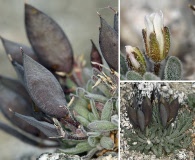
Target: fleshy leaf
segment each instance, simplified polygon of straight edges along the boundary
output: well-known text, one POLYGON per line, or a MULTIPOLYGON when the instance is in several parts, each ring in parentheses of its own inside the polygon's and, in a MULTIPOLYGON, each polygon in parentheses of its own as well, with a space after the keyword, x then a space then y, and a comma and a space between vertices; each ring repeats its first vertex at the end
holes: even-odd
POLYGON ((76 120, 85 127, 87 127, 90 122, 88 121, 89 120, 81 116, 77 115, 76 117, 75 115, 76 120))
MULTIPOLYGON (((103 64, 101 55, 98 50, 96 46, 93 41, 92 39, 91 41, 92 45, 91 54, 91 62, 95 62, 100 63, 98 64, 103 64)), ((102 69, 102 67, 96 64, 93 64, 91 63, 92 67, 96 68, 101 71, 102 69)))
POLYGON ((110 68, 114 69, 114 70, 118 71, 118 35, 116 31, 100 16, 101 28, 100 27, 99 40, 100 48, 103 56, 108 64, 110 68))
POLYGON ((28 38, 32 46, 39 58, 42 64, 46 67, 50 69, 55 71, 59 71, 67 73, 71 73, 73 66, 73 53, 72 48, 69 41, 67 37, 63 31, 57 23, 51 18, 42 12, 26 3, 25 5, 25 25, 28 38))
POLYGON ((102 137, 100 141, 101 146, 104 148, 110 150, 108 149, 113 149, 114 147, 114 141, 109 137, 102 137))
POLYGON ((126 74, 127 81, 128 80, 143 80, 142 76, 138 73, 134 71, 128 71, 126 74))
POLYGON ((94 115, 97 120, 101 119, 100 118, 99 114, 96 107, 95 103, 93 99, 91 99, 90 102, 91 107, 93 115, 94 115))
POLYGON ((69 154, 77 154, 85 152, 90 150, 93 148, 87 143, 89 142, 82 142, 78 144, 77 145, 75 148, 71 148, 63 150, 59 150, 62 152, 69 154))
POLYGON ((181 62, 177 57, 171 56, 170 56, 167 61, 165 66, 164 73, 164 79, 167 80, 180 80, 182 77, 182 66, 181 62))
POLYGON ((105 104, 103 109, 102 112, 101 116, 101 120, 106 120, 110 121, 113 110, 113 103, 112 99, 109 99, 105 104))
POLYGON ((68 109, 66 107, 66 102, 64 93, 59 83, 56 78, 55 78, 51 72, 41 65, 28 56, 24 54, 23 53, 23 57, 24 75, 27 89, 30 95, 37 107, 38 107, 45 113, 52 116, 59 118, 66 117, 69 113, 68 109))
POLYGON ((161 79, 154 74, 150 72, 146 72, 143 76, 144 79, 147 80, 153 81, 154 80, 159 80, 161 79))
POLYGON ((114 124, 109 121, 101 120, 97 121, 95 121, 90 123, 88 126, 88 127, 90 130, 103 132, 104 130, 104 132, 107 131, 117 130, 118 127, 114 124))
POLYGON ((98 101, 104 103, 108 100, 108 98, 104 96, 98 94, 94 94, 87 92, 87 96, 86 94, 85 97, 90 99, 94 99, 94 101, 98 101))
POLYGON ((90 137, 90 135, 88 138, 88 142, 90 146, 95 147, 96 147, 97 143, 99 142, 97 138, 95 137, 90 137))

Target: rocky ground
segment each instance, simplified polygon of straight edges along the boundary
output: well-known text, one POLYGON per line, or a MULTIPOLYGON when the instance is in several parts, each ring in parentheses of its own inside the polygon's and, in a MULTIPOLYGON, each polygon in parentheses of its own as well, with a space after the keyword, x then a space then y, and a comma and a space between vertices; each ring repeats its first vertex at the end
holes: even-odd
MULTIPOLYGON (((179 99, 180 103, 185 104, 186 104, 186 95, 191 93, 195 93, 195 83, 191 83, 191 82, 187 83, 182 82, 178 83, 179 82, 171 83, 162 83, 164 82, 159 83, 153 82, 154 83, 143 82, 138 85, 139 90, 142 90, 142 95, 146 95, 150 96, 150 91, 153 90, 153 87, 157 87, 160 91, 161 95, 163 95, 163 97, 167 97, 171 95, 173 95, 173 97, 179 97, 179 99)), ((121 99, 120 103, 121 109, 120 117, 121 125, 122 126, 128 129, 131 129, 132 125, 130 124, 129 119, 127 116, 126 109, 125 105, 127 102, 131 97, 133 92, 132 88, 133 82, 131 83, 125 82, 121 82, 121 88, 120 95, 121 99)), ((123 138, 124 132, 125 131, 121 130, 121 135, 120 144, 121 142, 120 154, 121 160, 123 159, 134 160, 157 160, 158 158, 154 155, 151 153, 148 155, 142 154, 138 152, 134 151, 130 151, 128 146, 127 143, 127 139, 123 138)), ((169 156, 164 155, 159 159, 164 160, 194 160, 195 155, 194 152, 195 151, 183 149, 181 150, 175 152, 175 153, 168 155, 169 156)), ((194 126, 192 133, 195 133, 195 123, 194 126)))

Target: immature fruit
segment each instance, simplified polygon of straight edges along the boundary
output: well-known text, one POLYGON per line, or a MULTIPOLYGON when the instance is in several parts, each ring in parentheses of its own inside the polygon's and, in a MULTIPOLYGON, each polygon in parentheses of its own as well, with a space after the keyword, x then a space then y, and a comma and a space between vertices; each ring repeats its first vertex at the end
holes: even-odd
MULTIPOLYGON (((92 39, 91 41, 92 45, 91 54, 91 62, 95 62, 100 63, 98 64, 103 64, 101 55, 100 54, 96 46, 93 41, 92 39)), ((91 63, 92 67, 96 68, 101 71, 102 69, 102 67, 96 64, 93 64, 91 63)))
POLYGON ((72 48, 68 39, 64 32, 56 22, 48 16, 42 12, 31 6, 27 4, 25 4, 25 25, 28 38, 32 46, 40 60, 43 65, 50 69, 55 71, 59 71, 69 73, 72 71, 73 65, 73 53, 72 48))
POLYGON ((64 93, 59 83, 56 78, 55 78, 51 72, 28 56, 24 54, 23 55, 24 76, 24 78, 26 83, 26 87, 30 95, 37 107, 39 107, 43 112, 47 114, 55 117, 60 118, 66 117, 69 113, 67 108, 66 107, 66 102, 64 93))
POLYGON ((100 47, 103 55, 110 68, 114 69, 114 70, 118 71, 118 35, 116 31, 100 16, 101 28, 100 27, 99 41, 100 47))

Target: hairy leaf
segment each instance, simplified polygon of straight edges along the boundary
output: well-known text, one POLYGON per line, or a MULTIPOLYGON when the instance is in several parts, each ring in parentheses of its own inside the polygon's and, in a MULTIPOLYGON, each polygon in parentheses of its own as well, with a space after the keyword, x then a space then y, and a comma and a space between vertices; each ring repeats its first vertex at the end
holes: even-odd
POLYGON ((118 127, 114 124, 109 121, 103 120, 96 120, 98 121, 91 122, 88 126, 88 127, 90 130, 103 132, 104 130, 104 132, 107 131, 117 130, 118 127))
POLYGON ((27 33, 27 35, 32 46, 39 58, 42 64, 48 68, 55 71, 59 71, 69 73, 72 71, 73 65, 73 53, 72 48, 69 41, 67 37, 63 31, 57 23, 51 18, 42 12, 33 7, 28 4, 25 4, 25 25, 27 33))

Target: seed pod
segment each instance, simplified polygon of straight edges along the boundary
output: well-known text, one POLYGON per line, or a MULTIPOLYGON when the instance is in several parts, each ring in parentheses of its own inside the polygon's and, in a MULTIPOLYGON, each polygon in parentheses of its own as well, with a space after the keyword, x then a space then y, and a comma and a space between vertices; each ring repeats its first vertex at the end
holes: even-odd
POLYGON ((100 15, 101 29, 100 27, 99 40, 100 48, 103 56, 108 64, 110 68, 114 69, 114 70, 118 71, 118 35, 116 31, 109 25, 107 23, 100 15))
POLYGON ((40 121, 38 121, 34 118, 29 116, 25 116, 17 113, 15 113, 15 115, 28 123, 33 126, 37 128, 47 136, 50 137, 54 137, 58 138, 57 137, 59 138, 61 136, 58 132, 54 125, 46 122, 40 121))
MULTIPOLYGON (((91 54, 91 62, 95 62, 100 63, 98 64, 103 64, 101 55, 100 54, 96 46, 93 41, 92 39, 91 41, 92 45, 91 54)), ((91 63, 92 67, 96 68, 101 71, 102 69, 102 67, 96 64, 93 64, 91 63)))
POLYGON ((132 124, 134 128, 138 127, 138 123, 136 111, 134 108, 127 106, 126 105, 127 111, 127 112, 129 119, 132 124))
POLYGON ((170 112, 168 120, 169 124, 171 122, 174 122, 175 119, 178 114, 179 106, 180 108, 179 102, 177 97, 176 99, 171 102, 169 106, 170 112))
POLYGON ((14 61, 13 60, 12 64, 16 72, 19 79, 23 84, 24 82, 24 70, 23 66, 18 63, 14 61))
POLYGON ((164 105, 162 104, 160 104, 160 111, 159 109, 160 113, 161 120, 163 127, 166 127, 168 118, 167 111, 164 105))
POLYGON ((144 114, 139 108, 137 111, 137 120, 140 128, 142 132, 144 131, 145 127, 145 119, 144 114))
POLYGON ((91 122, 88 126, 89 129, 93 131, 100 131, 100 132, 104 131, 104 132, 108 131, 117 130, 118 127, 114 124, 109 121, 101 120, 96 120, 98 121, 91 122))
POLYGON ((100 141, 101 146, 104 148, 110 150, 108 149, 113 149, 114 147, 114 141, 109 137, 102 137, 100 141))
POLYGON ((23 64, 22 56, 20 52, 20 47, 22 47, 25 53, 36 61, 38 61, 38 57, 37 56, 34 52, 32 48, 24 45, 22 44, 16 43, 8 40, 1 37, 2 42, 7 54, 10 54, 13 60, 14 61, 15 61, 21 65, 23 64))
POLYGON ((142 106, 142 110, 144 114, 145 120, 145 126, 148 126, 152 119, 152 105, 148 97, 146 95, 146 97, 143 101, 142 106))
POLYGON ((28 38, 32 46, 40 60, 43 65, 50 69, 55 71, 59 71, 67 73, 71 73, 73 66, 73 53, 72 48, 68 39, 63 31, 57 23, 47 15, 33 7, 28 4, 25 4, 25 25, 28 38))
POLYGON ((59 83, 55 77, 53 76, 51 72, 28 56, 24 54, 23 55, 24 76, 26 84, 26 87, 30 95, 37 107, 39 107, 43 112, 47 114, 55 117, 60 118, 66 117, 69 113, 68 109, 66 107, 66 102, 64 93, 59 83))
POLYGON ((5 117, 13 124, 22 129, 22 130, 35 136, 39 136, 40 135, 40 131, 34 127, 33 127, 24 121, 23 121, 15 116, 14 116, 13 112, 18 112, 29 116, 33 116, 33 112, 34 112, 31 106, 31 100, 27 93, 25 89, 20 82, 8 78, 2 77, 0 77, 0 109, 5 117))
POLYGON ((114 28, 117 33, 118 33, 118 12, 116 12, 114 16, 114 28))

